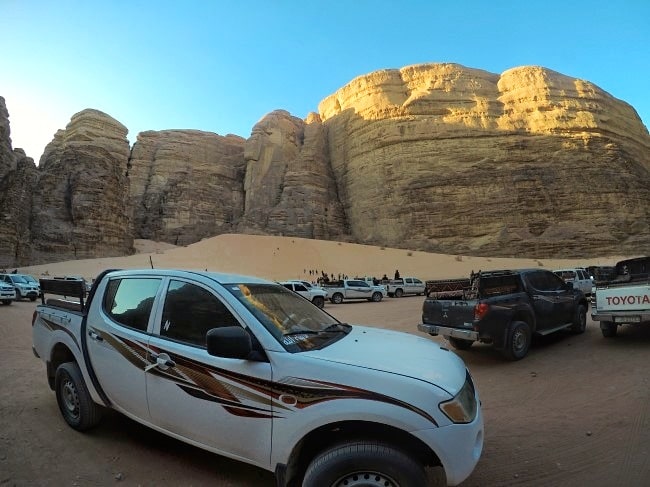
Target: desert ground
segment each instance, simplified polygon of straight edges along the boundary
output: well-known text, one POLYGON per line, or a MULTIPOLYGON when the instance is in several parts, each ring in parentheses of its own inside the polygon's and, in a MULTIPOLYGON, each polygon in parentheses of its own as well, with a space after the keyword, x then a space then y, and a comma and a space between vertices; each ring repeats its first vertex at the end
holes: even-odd
MULTIPOLYGON (((612 339, 603 338, 597 325, 590 320, 584 335, 560 333, 536 341, 528 356, 519 362, 506 362, 489 345, 474 345, 469 351, 457 351, 472 373, 481 396, 486 432, 484 452, 476 469, 462 486, 650 486, 650 379, 647 373, 650 354, 650 328, 626 326, 612 339)), ((43 363, 31 352, 31 317, 38 302, 23 301, 0 307, 0 326, 3 337, 0 348, 0 486, 157 486, 161 485, 262 487, 275 485, 271 473, 194 448, 150 430, 118 414, 108 414, 97 428, 84 434, 71 430, 60 416, 54 394, 48 387, 43 363)), ((65 262, 18 269, 36 276, 80 275, 90 279, 106 268, 169 267, 242 273, 277 279, 310 277, 309 269, 335 274, 389 276, 398 268, 402 276, 412 275, 425 279, 467 276, 471 270, 536 266, 551 268, 573 265, 613 264, 619 257, 584 260, 491 259, 462 256, 448 256, 350 244, 277 237, 225 235, 183 248, 143 241, 138 242, 139 253, 128 257, 65 262)), ((327 302, 325 310, 342 321, 398 330, 418 335, 449 346, 442 338, 423 335, 415 329, 421 314, 422 296, 386 299, 379 303, 352 302, 335 305, 327 302)))

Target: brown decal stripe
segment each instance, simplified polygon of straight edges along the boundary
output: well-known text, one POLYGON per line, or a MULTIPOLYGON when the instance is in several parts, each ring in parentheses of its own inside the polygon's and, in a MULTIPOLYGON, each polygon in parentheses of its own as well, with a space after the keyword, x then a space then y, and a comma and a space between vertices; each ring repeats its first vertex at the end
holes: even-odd
POLYGON ((63 326, 41 317, 43 323, 51 332, 56 330, 65 332, 73 341, 78 350, 80 350, 80 347, 76 337, 71 330, 63 326))
POLYGON ((232 415, 259 418, 285 418, 273 410, 295 411, 329 401, 343 399, 358 399, 382 402, 407 409, 421 416, 436 426, 438 425, 434 418, 425 411, 401 400, 371 391, 341 384, 295 377, 276 382, 241 374, 206 364, 174 353, 156 346, 148 346, 144 343, 121 338, 95 330, 131 363, 142 370, 154 363, 149 361, 151 353, 167 353, 176 365, 164 370, 157 367, 151 368, 148 372, 162 378, 174 381, 178 387, 191 396, 219 404, 232 415), (292 407, 279 401, 281 395, 288 395, 296 397, 296 403, 292 407), (242 398, 260 405, 251 407, 241 402, 242 398))

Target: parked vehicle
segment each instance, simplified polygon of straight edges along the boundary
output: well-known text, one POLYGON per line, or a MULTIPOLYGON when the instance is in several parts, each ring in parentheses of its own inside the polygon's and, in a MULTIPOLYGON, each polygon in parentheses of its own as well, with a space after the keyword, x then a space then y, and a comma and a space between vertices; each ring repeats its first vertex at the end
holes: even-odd
POLYGON ((467 350, 476 341, 490 343, 509 360, 521 360, 528 352, 533 334, 544 335, 567 328, 576 333, 584 333, 586 325, 587 300, 583 293, 552 272, 540 269, 521 269, 484 272, 479 272, 471 276, 471 286, 460 299, 444 299, 426 298, 423 305, 423 323, 418 325, 418 329, 431 335, 443 335, 458 350, 467 350))
POLYGON ((61 415, 71 428, 84 431, 99 423, 104 408, 112 408, 145 425, 192 445, 275 472, 278 486, 362 485, 359 479, 369 479, 364 485, 428 486, 427 467, 441 465, 449 485, 457 485, 470 475, 481 455, 484 434, 480 400, 469 373, 460 357, 426 339, 403 333, 342 323, 281 285, 257 278, 205 272, 148 269, 104 272, 97 278, 86 302, 80 281, 40 280, 44 294, 54 294, 75 299, 42 298, 32 321, 34 354, 45 362, 48 383, 55 392, 61 415))
POLYGON ((382 285, 374 285, 362 280, 349 279, 323 285, 323 289, 327 292, 327 296, 332 303, 339 304, 345 300, 354 299, 365 299, 369 301, 378 302, 382 300, 387 295, 386 288, 382 285))
POLYGON ((607 279, 595 281, 595 290, 592 302, 592 319, 599 322, 603 337, 615 337, 619 326, 625 324, 641 324, 650 325, 650 257, 641 257, 639 258, 622 260, 615 265, 614 272, 607 275, 607 279))
POLYGON ((4 281, 7 284, 12 286, 15 290, 16 300, 20 300, 24 298, 35 301, 39 295, 40 291, 37 286, 29 282, 20 274, 15 274, 9 273, 7 274, 0 274, 0 280, 4 281))
POLYGON ((390 280, 386 287, 388 296, 398 298, 408 294, 415 295, 424 295, 426 290, 425 283, 419 279, 414 277, 406 277, 398 279, 390 280))
POLYGON ((569 268, 565 269, 559 269, 552 271, 566 282, 572 282, 574 288, 581 290, 587 297, 591 296, 593 284, 592 280, 586 269, 582 268, 569 268))
POLYGON ((311 302, 319 308, 323 308, 327 297, 327 293, 324 289, 315 287, 306 287, 304 283, 300 281, 284 281, 279 283, 286 288, 297 293, 311 302))
POLYGON ((5 305, 11 305, 16 298, 16 293, 15 288, 11 285, 7 283, 0 279, 0 302, 5 305))

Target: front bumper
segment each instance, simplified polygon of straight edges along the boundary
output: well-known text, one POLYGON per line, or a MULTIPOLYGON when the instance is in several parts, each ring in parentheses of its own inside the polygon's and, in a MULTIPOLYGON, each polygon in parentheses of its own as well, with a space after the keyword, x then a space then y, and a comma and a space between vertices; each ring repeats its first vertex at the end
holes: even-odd
POLYGON ((441 326, 437 325, 423 324, 417 324, 418 330, 433 335, 441 335, 445 337, 452 337, 466 340, 477 341, 479 340, 479 333, 475 331, 441 326))

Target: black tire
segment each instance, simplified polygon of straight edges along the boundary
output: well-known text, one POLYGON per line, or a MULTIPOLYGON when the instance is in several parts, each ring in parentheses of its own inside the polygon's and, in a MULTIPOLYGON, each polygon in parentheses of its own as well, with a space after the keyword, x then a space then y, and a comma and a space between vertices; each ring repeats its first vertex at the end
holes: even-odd
POLYGON ((1 302, 5 305, 11 305, 13 301, 14 300, 4 300, 1 302))
POLYGON ((609 338, 611 337, 615 337, 617 334, 618 325, 616 323, 609 321, 601 321, 600 324, 601 330, 603 337, 609 338))
POLYGON ((322 309, 324 307, 325 301, 323 297, 321 296, 316 296, 312 299, 312 303, 317 306, 317 307, 322 309))
POLYGON ((30 301, 34 302, 37 298, 35 297, 30 297, 30 299, 29 297, 30 301))
POLYGON ((509 360, 515 361, 523 358, 527 355, 531 342, 531 331, 529 326, 526 322, 520 321, 515 321, 511 323, 506 340, 505 348, 502 351, 503 355, 509 360))
POLYGON ((343 295, 339 293, 336 293, 332 296, 331 301, 332 303, 337 304, 341 304, 343 301, 343 295))
POLYGON ((459 339, 455 337, 448 337, 448 339, 450 343, 455 349, 462 350, 467 350, 472 346, 473 342, 474 341, 470 340, 459 339))
POLYGON ((427 476, 423 468, 413 459, 400 450, 382 443, 361 441, 340 444, 324 451, 315 457, 308 467, 301 487, 337 487, 347 485, 355 485, 371 487, 382 487, 386 485, 404 487, 421 487, 428 484, 427 476))
POLYGON ((402 289, 396 289, 394 293, 395 297, 398 298, 402 297, 404 293, 402 289))
POLYGON ((378 292, 374 292, 372 295, 371 300, 374 302, 378 302, 382 301, 383 297, 382 293, 378 292))
POLYGON ((85 431, 97 425, 101 418, 102 408, 93 401, 83 379, 79 366, 74 362, 68 362, 60 365, 56 370, 55 383, 55 389, 58 406, 64 419, 69 426, 79 431, 85 431))
POLYGON ((584 305, 579 305, 576 309, 572 327, 571 325, 571 330, 573 333, 580 334, 584 333, 586 329, 586 309, 584 305))
POLYGON ((20 291, 21 290, 16 289, 16 301, 17 301, 22 299, 22 295, 20 291))

